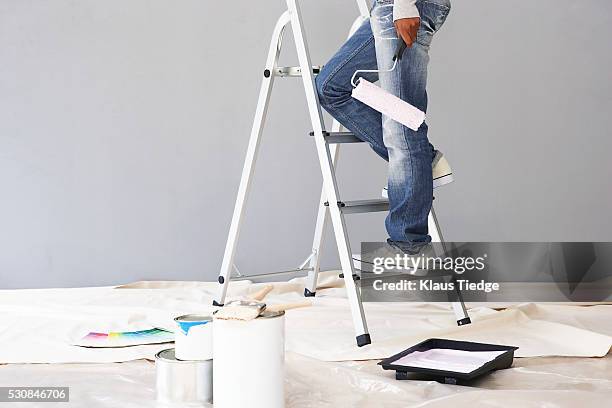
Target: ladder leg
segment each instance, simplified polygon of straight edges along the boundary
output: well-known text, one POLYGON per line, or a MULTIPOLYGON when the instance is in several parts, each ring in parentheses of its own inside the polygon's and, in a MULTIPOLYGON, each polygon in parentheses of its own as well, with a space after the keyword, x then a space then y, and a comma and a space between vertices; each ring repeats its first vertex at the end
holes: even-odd
POLYGON ((365 17, 368 17, 370 12, 371 4, 373 2, 369 2, 366 0, 357 0, 357 4, 361 15, 365 17))
MULTIPOLYGON (((458 301, 452 302, 452 308, 456 317, 459 326, 471 323, 461 292, 457 284, 455 284, 455 290, 458 301)), ((446 254, 447 250, 433 206, 432 207, 428 220, 430 237, 432 237, 432 242, 440 242, 446 254)))
MULTIPOLYGON (((320 198, 319 207, 312 248, 312 256, 309 266, 311 270, 308 275, 304 292, 304 296, 309 297, 314 297, 316 293, 318 274, 320 271, 320 257, 323 240, 323 236, 327 222, 328 214, 328 208, 324 204, 326 200, 325 191, 325 187, 323 186, 320 198)), ((354 33, 369 16, 369 8, 366 0, 356 0, 360 11, 360 16, 355 19, 349 32, 349 37, 354 33)), ((339 145, 335 144, 330 147, 332 159, 332 163, 335 169, 338 159, 339 149, 339 145)), ((332 132, 338 132, 342 130, 342 126, 338 121, 334 119, 332 125, 332 132)))
MULTIPOLYGON (((327 200, 325 194, 325 188, 323 185, 321 193, 317 218, 312 247, 312 253, 313 255, 310 261, 310 269, 306 282, 304 293, 305 297, 311 297, 315 296, 317 284, 318 275, 320 271, 320 262, 321 250, 323 242, 323 238, 328 218, 328 206, 323 205, 327 200)), ((336 166, 339 154, 339 145, 335 144, 330 147, 330 154, 332 158, 332 166, 336 166)), ((337 132, 341 130, 341 126, 338 122, 334 120, 332 126, 332 132, 337 132)))
POLYGON ((432 208, 429 215, 428 220, 428 225, 429 235, 431 236, 432 242, 437 243, 443 243, 440 229, 434 209, 432 204, 432 208))
POLYGON ((340 257, 348 299, 350 306, 358 347, 371 343, 360 297, 360 293, 353 279, 354 269, 351 257, 350 247, 343 215, 338 204, 339 200, 337 187, 332 164, 332 159, 329 147, 325 140, 323 133, 323 120, 313 77, 310 58, 302 25, 300 10, 296 0, 287 0, 288 9, 291 15, 291 24, 296 46, 297 53, 301 68, 303 81, 310 117, 313 127, 315 141, 322 172, 326 198, 330 204, 329 209, 340 257))
POLYGON ((260 142, 262 130, 264 125, 274 78, 273 70, 277 63, 282 41, 283 32, 290 20, 290 14, 287 10, 280 16, 274 29, 268 54, 257 106, 239 188, 221 268, 218 279, 220 286, 218 295, 212 304, 220 306, 224 303, 233 263, 239 233, 244 213, 244 209, 250 188, 260 142))

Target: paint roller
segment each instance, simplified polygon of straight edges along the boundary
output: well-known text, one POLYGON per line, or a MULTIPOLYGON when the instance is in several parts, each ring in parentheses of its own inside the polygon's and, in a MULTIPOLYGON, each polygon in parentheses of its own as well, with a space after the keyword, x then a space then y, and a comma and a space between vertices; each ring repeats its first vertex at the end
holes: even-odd
POLYGON ((394 71, 406 48, 405 42, 400 37, 393 59, 393 64, 390 70, 358 70, 352 75, 351 82, 354 88, 351 96, 386 116, 404 125, 413 131, 417 131, 425 119, 425 113, 412 105, 389 93, 363 78, 359 78, 357 84, 355 81, 356 75, 361 72, 366 72, 377 73, 394 71))

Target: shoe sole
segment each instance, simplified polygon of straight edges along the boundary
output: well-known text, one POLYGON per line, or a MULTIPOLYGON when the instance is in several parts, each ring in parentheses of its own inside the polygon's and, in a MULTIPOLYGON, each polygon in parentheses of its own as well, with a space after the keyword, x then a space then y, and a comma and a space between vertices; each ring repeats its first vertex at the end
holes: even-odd
MULTIPOLYGON (((433 188, 435 189, 442 186, 452 183, 454 181, 454 177, 452 173, 445 175, 437 178, 433 180, 433 188)), ((387 189, 383 188, 382 193, 382 197, 388 199, 388 193, 387 189)))
POLYGON ((434 189, 453 182, 454 178, 452 173, 433 179, 433 187, 434 189))

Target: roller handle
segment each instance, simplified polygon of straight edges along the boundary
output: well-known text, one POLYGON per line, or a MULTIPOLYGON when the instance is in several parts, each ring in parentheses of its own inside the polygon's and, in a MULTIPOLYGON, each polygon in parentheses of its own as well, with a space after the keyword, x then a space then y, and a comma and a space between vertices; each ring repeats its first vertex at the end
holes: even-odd
POLYGON ((401 60, 403 54, 407 47, 407 46, 403 39, 400 37, 398 41, 398 44, 392 61, 401 60))
POLYGON ((248 296, 250 297, 250 298, 258 301, 262 301, 266 296, 267 294, 273 290, 273 285, 266 285, 261 289, 254 293, 248 296))

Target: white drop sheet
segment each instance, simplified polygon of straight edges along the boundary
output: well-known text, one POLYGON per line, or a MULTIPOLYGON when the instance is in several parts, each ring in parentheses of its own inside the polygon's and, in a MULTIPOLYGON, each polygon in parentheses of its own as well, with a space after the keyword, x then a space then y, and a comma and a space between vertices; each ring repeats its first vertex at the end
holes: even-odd
MULTIPOLYGON (((605 358, 582 358, 552 357, 516 359, 512 368, 494 372, 470 386, 447 385, 429 381, 396 381, 392 371, 384 371, 373 361, 351 362, 325 362, 288 352, 286 356, 286 370, 285 391, 287 408, 337 408, 341 407, 362 408, 449 408, 501 408, 549 408, 602 407, 612 399, 612 354, 605 358)), ((70 402, 66 404, 45 404, 19 403, 18 408, 41 408, 66 405, 72 408, 170 408, 155 402, 155 368, 152 362, 140 360, 124 363, 86 364, 28 364, 0 365, 0 385, 43 386, 70 386, 70 402)))
MULTIPOLYGON (((484 407, 597 407, 612 398, 612 354, 608 354, 612 333, 612 306, 602 305, 588 307, 526 304, 499 311, 481 304, 469 311, 475 324, 457 328, 450 308, 443 304, 365 304, 374 344, 362 349, 354 347, 354 335, 342 284, 333 273, 324 278, 312 307, 287 311, 286 400, 287 408, 322 407, 484 407), (516 354, 525 358, 516 358, 512 368, 495 372, 469 387, 440 384, 432 381, 396 381, 393 372, 381 370, 376 360, 350 361, 387 357, 423 339, 435 336, 504 343, 521 347, 516 354), (580 357, 534 357, 557 355, 580 357), (606 356, 601 358, 579 358, 587 356, 606 356)), ((153 326, 173 328, 172 318, 180 313, 208 313, 217 283, 157 282, 140 282, 122 288, 95 288, 0 291, 0 386, 70 386, 70 407, 102 408, 119 406, 123 408, 160 407, 155 401, 155 371, 153 363, 141 358, 151 358, 161 346, 141 346, 107 351, 77 348, 68 345, 67 339, 88 331, 111 331, 138 330, 153 326), (8 362, 49 362, 74 364, 1 364, 8 362), (101 362, 95 365, 78 362, 101 362)), ((289 283, 278 283, 268 300, 277 303, 300 300, 303 282, 296 280, 289 283)), ((230 296, 234 297, 256 291, 261 286, 243 282, 231 285, 230 296)), ((20 403, 23 408, 43 406, 39 404, 20 403)))
MULTIPOLYGON (((449 306, 445 304, 399 303, 367 303, 365 308, 373 344, 362 348, 356 347, 350 314, 341 280, 337 279, 337 273, 329 273, 322 280, 322 285, 313 301, 313 306, 289 311, 286 317, 286 349, 322 361, 339 361, 381 359, 394 354, 427 338, 436 337, 518 346, 515 357, 551 356, 600 357, 606 355, 612 345, 612 306, 606 305, 583 307, 527 304, 500 311, 481 306, 469 310, 474 324, 457 327, 449 306)), ((116 288, 111 287, 67 289, 17 290, 0 290, 0 363, 45 363, 118 362, 146 358, 152 359, 155 353, 168 345, 141 346, 102 350, 71 346, 69 340, 91 331, 133 331, 153 327, 174 330, 173 317, 188 313, 210 313, 213 309, 211 303, 218 283, 160 282, 143 282, 116 288)), ((271 303, 302 301, 303 281, 297 280, 277 284, 266 300, 271 303)), ((261 285, 239 282, 230 286, 230 298, 240 297, 257 290, 261 285)))

